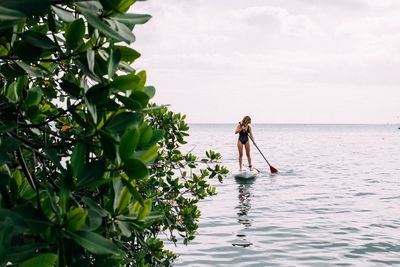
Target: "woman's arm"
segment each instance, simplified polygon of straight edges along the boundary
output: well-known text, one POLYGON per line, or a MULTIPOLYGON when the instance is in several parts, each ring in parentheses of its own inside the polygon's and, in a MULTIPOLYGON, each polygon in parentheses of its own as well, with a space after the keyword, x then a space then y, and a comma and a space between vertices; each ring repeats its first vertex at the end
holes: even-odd
POLYGON ((235 131, 235 134, 237 134, 242 130, 242 126, 239 124, 238 124, 235 131))

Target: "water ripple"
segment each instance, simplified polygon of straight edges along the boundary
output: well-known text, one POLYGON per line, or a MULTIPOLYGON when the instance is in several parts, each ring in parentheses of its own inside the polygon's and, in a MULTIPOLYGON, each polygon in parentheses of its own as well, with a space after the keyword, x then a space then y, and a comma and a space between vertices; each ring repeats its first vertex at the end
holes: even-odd
MULTIPOLYGON (((201 202, 200 207, 202 214, 197 238, 188 246, 170 247, 181 256, 177 260, 175 266, 192 266, 196 267, 211 266, 247 266, 251 267, 282 266, 400 266, 400 220, 398 209, 400 186, 400 135, 386 126, 344 126, 340 127, 324 126, 264 126, 254 125, 254 130, 259 144, 280 172, 276 175, 271 175, 264 159, 253 151, 253 165, 262 170, 262 175, 250 181, 241 181, 228 176, 222 185, 215 182, 219 195, 201 202)), ((196 145, 194 153, 201 154, 211 146, 225 156, 223 163, 233 170, 237 170, 237 152, 231 127, 224 125, 213 126, 213 133, 219 132, 209 139, 209 127, 201 126, 193 127, 189 142, 191 146, 196 145), (201 140, 213 140, 212 144, 205 145, 201 140)))

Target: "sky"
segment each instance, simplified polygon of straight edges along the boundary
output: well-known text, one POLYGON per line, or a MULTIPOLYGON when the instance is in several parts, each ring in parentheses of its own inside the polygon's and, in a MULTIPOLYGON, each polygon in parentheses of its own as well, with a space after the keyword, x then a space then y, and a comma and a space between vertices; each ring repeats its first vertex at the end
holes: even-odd
POLYGON ((155 101, 159 104, 170 104, 173 111, 186 114, 188 123, 236 123, 246 115, 252 116, 252 123, 400 123, 400 1, 395 0, 187 0, 152 0, 136 3, 130 12, 149 14, 153 16, 149 22, 133 29, 137 39, 133 46, 143 55, 133 66, 147 71, 148 83, 155 86, 157 90, 155 101))

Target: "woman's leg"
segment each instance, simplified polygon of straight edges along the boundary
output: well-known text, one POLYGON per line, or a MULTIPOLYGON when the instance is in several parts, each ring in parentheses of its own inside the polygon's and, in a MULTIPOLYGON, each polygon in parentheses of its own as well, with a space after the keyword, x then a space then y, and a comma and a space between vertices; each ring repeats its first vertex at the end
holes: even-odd
POLYGON ((237 145, 239 153, 239 167, 240 171, 242 170, 242 166, 243 150, 243 145, 238 139, 237 145))
POLYGON ((246 155, 248 160, 248 164, 249 164, 251 171, 252 169, 252 165, 250 151, 250 142, 247 142, 245 145, 246 155))

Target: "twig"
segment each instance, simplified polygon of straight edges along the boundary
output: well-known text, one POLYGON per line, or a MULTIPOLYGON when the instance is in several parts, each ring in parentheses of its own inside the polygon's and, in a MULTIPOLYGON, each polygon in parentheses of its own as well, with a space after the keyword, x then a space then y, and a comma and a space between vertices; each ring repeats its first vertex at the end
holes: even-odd
POLYGON ((23 157, 21 149, 19 148, 17 152, 17 156, 20 164, 25 175, 28 181, 28 182, 32 188, 36 191, 37 189, 36 183, 33 178, 28 169, 25 161, 23 157))

